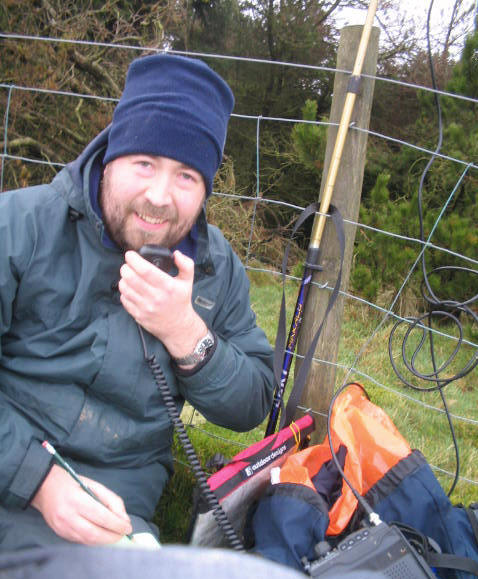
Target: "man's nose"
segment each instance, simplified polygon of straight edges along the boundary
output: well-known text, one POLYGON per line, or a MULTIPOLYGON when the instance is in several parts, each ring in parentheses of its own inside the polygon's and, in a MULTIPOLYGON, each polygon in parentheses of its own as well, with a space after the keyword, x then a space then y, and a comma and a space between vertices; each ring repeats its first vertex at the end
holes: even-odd
POLYGON ((161 172, 150 182, 145 194, 146 199, 152 204, 159 206, 170 204, 172 198, 171 193, 172 181, 170 175, 166 172, 161 172))

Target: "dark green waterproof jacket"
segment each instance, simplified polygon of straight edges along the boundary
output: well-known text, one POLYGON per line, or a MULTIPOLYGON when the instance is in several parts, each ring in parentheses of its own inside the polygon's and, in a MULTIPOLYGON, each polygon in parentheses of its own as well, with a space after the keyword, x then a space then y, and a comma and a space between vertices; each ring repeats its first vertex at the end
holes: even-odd
MULTIPOLYGON (((120 304, 117 284, 124 254, 103 244, 103 224, 91 206, 88 183, 92 163, 105 147, 107 130, 98 136, 75 162, 62 169, 52 183, 0 194, 0 512, 25 509, 50 468, 51 457, 40 445, 47 438, 72 464, 79 473, 101 482, 123 498, 128 512, 150 520, 171 468, 172 427, 144 355, 136 323, 120 304)), ((148 354, 155 354, 180 408, 185 399, 212 422, 241 432, 253 428, 265 417, 272 401, 272 352, 264 333, 257 327, 248 296, 248 281, 239 259, 217 228, 206 224, 203 214, 199 219, 193 299, 195 309, 219 338, 213 357, 196 372, 179 374, 162 344, 145 331, 148 354)), ((0 515, 0 547, 2 543, 2 519, 0 515)))

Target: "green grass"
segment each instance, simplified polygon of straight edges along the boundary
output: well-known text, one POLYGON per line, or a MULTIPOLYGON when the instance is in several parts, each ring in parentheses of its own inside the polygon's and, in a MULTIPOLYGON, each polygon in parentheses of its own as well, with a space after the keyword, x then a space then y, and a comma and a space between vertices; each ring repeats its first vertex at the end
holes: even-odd
MULTIPOLYGON (((340 385, 346 376, 348 381, 356 380, 363 384, 373 402, 384 409, 413 448, 421 450, 431 464, 442 470, 455 473, 455 453, 445 413, 430 410, 429 406, 443 410, 443 403, 438 392, 420 392, 405 386, 397 377, 391 366, 388 351, 388 340, 393 321, 389 320, 378 330, 371 341, 367 342, 382 318, 364 306, 348 303, 345 307, 338 363, 348 368, 354 361, 358 352, 367 344, 356 366, 358 372, 348 374, 346 370, 337 368, 336 385, 340 385), (371 377, 366 379, 360 372, 371 377)), ((192 497, 195 483, 182 450, 175 444, 176 465, 174 474, 158 506, 156 521, 160 528, 163 542, 186 543, 192 511, 192 497)), ((231 458, 243 448, 264 437, 265 423, 248 433, 236 433, 205 422, 196 412, 193 419, 185 417, 186 424, 194 423, 188 432, 203 466, 216 453, 221 453, 227 458, 231 458)), ((263 274, 251 273, 251 302, 259 324, 264 330, 270 342, 274 344, 282 289, 279 281, 263 274)), ((445 394, 451 414, 474 420, 478 419, 478 389, 476 385, 478 369, 474 369, 469 375, 445 387, 445 394)), ((456 418, 453 422, 460 453, 460 476, 473 481, 478 481, 478 426, 456 418)), ((460 480, 451 497, 453 503, 469 503, 478 500, 478 486, 460 480)), ((437 336, 435 340, 438 366, 449 356, 451 340, 437 336)), ((289 320, 295 305, 297 283, 288 283, 286 297, 289 320)), ((432 372, 429 353, 424 349, 417 357, 416 364, 421 372, 432 372)), ((467 362, 473 351, 465 346, 452 367, 444 375, 456 372, 459 367, 467 362)), ((435 474, 447 493, 454 478, 436 469, 435 474)), ((397 335, 397 346, 394 350, 394 358, 400 370, 405 371, 399 357, 400 339, 404 332, 399 328, 397 335)), ((469 326, 465 328, 467 337, 476 342, 478 328, 469 326)), ((416 347, 418 340, 415 336, 410 339, 409 350, 416 347)), ((417 386, 430 386, 417 380, 411 380, 417 386)), ((447 327, 439 329, 444 332, 453 331, 447 327)))

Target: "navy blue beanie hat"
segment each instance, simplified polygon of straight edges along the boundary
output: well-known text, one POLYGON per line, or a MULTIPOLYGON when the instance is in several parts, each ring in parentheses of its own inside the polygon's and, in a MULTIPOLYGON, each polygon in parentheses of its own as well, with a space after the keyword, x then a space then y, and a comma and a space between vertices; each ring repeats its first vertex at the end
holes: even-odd
POLYGON ((205 63, 199 60, 168 54, 158 54, 135 59, 129 68, 123 93, 114 112, 104 159, 105 164, 118 157, 133 154, 147 154, 172 158, 198 171, 203 176, 206 187, 206 196, 210 195, 214 176, 221 163, 227 130, 228 121, 234 105, 234 98, 231 90, 225 81, 205 63))

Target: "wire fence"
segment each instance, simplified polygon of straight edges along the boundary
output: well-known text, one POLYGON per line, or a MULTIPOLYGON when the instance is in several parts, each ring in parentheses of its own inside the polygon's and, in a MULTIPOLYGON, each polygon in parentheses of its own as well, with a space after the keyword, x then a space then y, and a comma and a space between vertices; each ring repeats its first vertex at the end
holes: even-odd
MULTIPOLYGON (((436 396, 431 403, 427 394, 403 386, 398 378, 389 379, 375 366, 368 364, 371 350, 383 350, 380 366, 386 364, 387 347, 384 343, 384 329, 390 332, 390 324, 398 322, 410 327, 415 324, 436 336, 467 347, 472 359, 478 359, 478 345, 475 338, 461 338, 442 326, 430 328, 425 320, 416 320, 401 314, 396 306, 407 286, 410 276, 418 269, 422 255, 427 252, 438 252, 460 260, 471 269, 478 265, 475 247, 471 247, 467 255, 433 244, 432 237, 451 201, 458 195, 462 181, 466 175, 478 169, 478 165, 470 158, 458 158, 428 149, 417 143, 405 141, 367 129, 368 136, 399 147, 419 151, 429 158, 434 156, 454 165, 461 171, 453 189, 441 208, 427 239, 421 239, 347 220, 346 226, 366 233, 376 245, 405 242, 415 248, 415 259, 411 261, 409 271, 386 305, 375 303, 342 288, 340 294, 347 304, 359 307, 362 315, 376 320, 375 327, 363 338, 357 351, 349 350, 347 345, 342 345, 338 362, 316 358, 315 362, 334 366, 342 380, 357 380, 378 391, 384 392, 395 401, 390 405, 409 409, 413 417, 413 408, 422 408, 423 436, 419 439, 426 454, 427 440, 433 437, 436 420, 448 415, 458 429, 467 429, 464 446, 460 451, 464 452, 468 466, 460 476, 460 485, 466 485, 468 493, 478 495, 478 457, 475 444, 478 439, 477 398, 475 392, 464 392, 463 397, 470 396, 471 404, 453 404, 459 411, 452 411, 436 396)), ((284 208, 298 216, 304 208, 284 199, 268 198, 261 189, 261 155, 260 128, 265 123, 310 124, 328 126, 333 123, 309 121, 300 119, 233 114, 237 122, 254 122, 256 126, 256 168, 257 180, 255 193, 249 194, 214 191, 215 197, 233 203, 254 201, 248 227, 244 226, 244 235, 249 236, 243 264, 249 272, 268 276, 275 282, 282 276, 278 267, 258 264, 257 259, 253 259, 251 247, 256 225, 257 207, 266 206, 272 211, 284 208)), ((92 102, 114 103, 117 99, 104 96, 49 89, 44 87, 24 86, 0 82, 0 95, 4 96, 5 109, 3 113, 0 190, 4 190, 6 163, 48 165, 55 172, 66 164, 66 160, 17 155, 9 149, 9 121, 13 100, 19 93, 40 94, 55 98, 86 99, 92 102)), ((0 33, 0 37, 11 41, 61 43, 107 47, 117 50, 150 51, 154 48, 110 44, 0 33)), ((377 83, 389 83, 467 103, 478 104, 477 99, 379 76, 369 76, 377 83)), ((171 53, 218 59, 253 62, 264 67, 274 66, 297 67, 302 66, 294 63, 270 61, 201 53, 170 51, 171 53)), ((248 445, 225 434, 210 433, 208 429, 190 419, 189 428, 240 447, 248 445)), ((438 464, 431 465, 444 480, 454 477, 453 468, 444 468, 438 464)), ((286 287, 297 288, 301 278, 290 273, 286 275, 286 287)), ((349 75, 350 71, 339 71, 325 67, 303 66, 308 69, 334 74, 339 72, 349 75)), ((452 445, 444 443, 443 454, 453 455, 452 445)), ((322 291, 331 292, 334 283, 320 285, 322 291)), ((301 408, 323 417, 323 413, 313 409, 301 408)), ((366 131, 352 125, 350 131, 366 131)), ((459 396, 459 390, 453 396, 459 396)), ((476 369, 473 374, 476 379, 476 369)))

